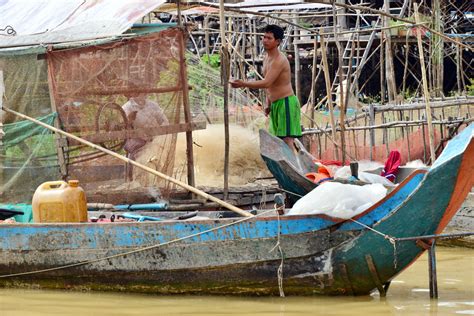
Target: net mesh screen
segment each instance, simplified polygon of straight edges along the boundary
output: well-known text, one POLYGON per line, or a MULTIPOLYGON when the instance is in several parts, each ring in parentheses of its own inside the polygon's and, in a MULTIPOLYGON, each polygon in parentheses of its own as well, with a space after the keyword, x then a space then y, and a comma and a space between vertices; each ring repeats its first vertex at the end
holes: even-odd
MULTIPOLYGON (((179 124, 184 122, 182 107, 183 101, 183 80, 181 76, 183 33, 178 29, 169 29, 164 31, 143 37, 129 39, 114 43, 72 50, 50 51, 47 56, 51 78, 52 92, 62 127, 64 130, 124 155, 163 173, 173 177, 175 145, 179 124), (166 125, 169 129, 163 130, 166 125)), ((69 176, 81 180, 90 192, 114 188, 126 192, 135 188, 151 187, 158 188, 162 193, 170 191, 169 184, 154 176, 95 150, 69 140, 64 149, 69 176)))
MULTIPOLYGON (((164 31, 145 36, 123 39, 117 42, 79 48, 48 51, 45 55, 6 56, 0 58, 0 68, 4 73, 6 106, 32 117, 41 118, 52 125, 55 119, 58 126, 65 131, 126 156, 165 174, 185 180, 186 169, 174 167, 177 133, 186 130, 184 117, 183 96, 185 70, 184 55, 184 33, 181 29, 171 28, 164 31)), ((6 115, 3 119, 5 133, 1 154, 2 178, 1 186, 2 202, 31 202, 32 193, 41 182, 62 179, 78 179, 88 195, 88 200, 98 202, 137 202, 134 197, 143 202, 143 192, 149 189, 148 196, 153 199, 164 198, 174 188, 170 183, 137 168, 126 165, 123 161, 68 138, 58 139, 45 128, 35 128, 30 134, 17 131, 30 129, 28 122, 19 122, 14 116, 6 115)))
MULTIPOLYGON (((36 187, 43 182, 60 178, 54 138, 51 132, 28 121, 24 121, 2 111, 0 115, 3 123, 3 137, 1 137, 0 156, 0 203, 8 202, 13 203, 29 203, 36 187)), ((38 58, 38 54, 22 54, 16 56, 6 55, 0 56, 0 69, 3 73, 4 101, 5 106, 37 118, 48 124, 53 124, 56 115, 51 110, 47 73, 47 64, 44 58, 38 58)))

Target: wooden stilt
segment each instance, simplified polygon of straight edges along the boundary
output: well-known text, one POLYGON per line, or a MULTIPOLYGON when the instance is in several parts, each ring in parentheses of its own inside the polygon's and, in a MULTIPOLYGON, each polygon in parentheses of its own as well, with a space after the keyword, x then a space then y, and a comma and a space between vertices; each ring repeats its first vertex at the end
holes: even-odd
POLYGON ((226 27, 226 24, 224 12, 224 0, 219 0, 219 8, 221 44, 221 74, 222 82, 224 89, 224 130, 225 138, 224 161, 224 200, 228 199, 228 187, 229 165, 229 115, 228 111, 229 93, 229 63, 227 43, 225 31, 226 27))
MULTIPOLYGON (((328 62, 327 58, 325 41, 323 36, 321 36, 320 41, 322 60, 322 64, 324 73, 327 99, 330 117, 330 122, 332 130, 332 137, 335 142, 337 142, 336 126, 335 122, 334 111, 334 107, 332 98, 331 83, 330 79, 328 62)), ((338 150, 334 146, 334 156, 337 161, 339 158, 338 150)), ((322 29, 319 31, 322 32, 322 29)))
POLYGON ((436 256, 435 251, 436 239, 434 239, 431 245, 432 246, 428 248, 428 252, 429 274, 430 296, 430 298, 437 299, 438 299, 437 275, 436 262, 436 256))
MULTIPOLYGON (((418 28, 417 32, 417 39, 419 51, 422 76, 423 92, 426 109, 427 128, 428 128, 429 137, 430 155, 431 163, 434 163, 436 157, 435 153, 434 142, 434 130, 432 124, 432 113, 430 105, 430 95, 427 82, 424 54, 423 47, 420 30, 418 28)), ((416 23, 420 23, 420 19, 418 9, 418 4, 414 3, 415 15, 415 19, 416 23)))
MULTIPOLYGON (((184 54, 185 50, 185 35, 183 30, 182 35, 180 42, 180 79, 182 83, 182 94, 184 111, 184 115, 185 123, 191 123, 191 113, 189 103, 189 89, 187 77, 186 62, 184 54)), ((186 146, 187 168, 187 181, 190 186, 195 186, 194 167, 193 141, 192 131, 186 131, 186 146)))
POLYGON ((371 255, 369 254, 368 253, 365 257, 367 265, 372 277, 372 279, 377 288, 379 292, 381 297, 386 297, 386 291, 384 286, 381 281, 376 268, 375 264, 371 255))

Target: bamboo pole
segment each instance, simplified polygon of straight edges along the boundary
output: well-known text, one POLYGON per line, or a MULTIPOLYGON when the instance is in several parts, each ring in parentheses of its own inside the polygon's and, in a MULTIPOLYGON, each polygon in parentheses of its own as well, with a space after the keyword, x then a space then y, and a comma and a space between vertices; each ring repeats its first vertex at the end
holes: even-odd
MULTIPOLYGON (((296 96, 299 101, 300 104, 302 104, 301 91, 301 84, 300 67, 301 69, 300 62, 300 57, 299 48, 297 42, 299 32, 298 28, 294 28, 294 36, 295 36, 293 41, 294 55, 294 66, 295 80, 295 84, 296 96)), ((298 18, 296 14, 295 15, 294 20, 297 25, 298 22, 298 18)))
MULTIPOLYGON (((432 113, 430 105, 430 94, 428 88, 427 78, 425 64, 424 54, 423 47, 420 30, 418 28, 416 33, 418 45, 420 58, 420 63, 422 75, 423 94, 426 107, 426 117, 428 124, 427 126, 429 135, 429 143, 430 151, 431 163, 434 163, 436 156, 435 157, 434 138, 434 130, 432 124, 432 113)), ((420 20, 418 9, 418 4, 414 2, 415 18, 417 24, 420 20)))
POLYGON ((385 60, 384 49, 383 41, 384 39, 384 33, 381 33, 381 37, 380 56, 380 88, 381 104, 384 104, 385 100, 385 63, 384 58, 385 60))
POLYGON ((314 39, 313 53, 312 70, 311 79, 312 77, 311 86, 311 127, 314 127, 314 114, 316 102, 316 81, 315 83, 316 78, 317 58, 317 36, 315 36, 314 39))
POLYGON ((205 37, 205 48, 206 52, 207 60, 208 65, 210 65, 210 54, 209 45, 210 47, 209 32, 208 28, 209 22, 209 15, 206 15, 204 19, 205 37))
POLYGON ((229 104, 228 105, 229 93, 229 66, 227 42, 225 32, 226 27, 225 27, 224 4, 224 0, 219 0, 219 16, 220 24, 221 46, 221 79, 224 89, 224 130, 225 138, 224 161, 224 200, 228 198, 228 189, 229 167, 229 114, 228 110, 229 104))
MULTIPOLYGON (((320 37, 320 42, 322 58, 323 69, 325 80, 326 90, 328 105, 330 116, 330 122, 332 130, 332 138, 336 143, 337 141, 336 126, 335 121, 333 105, 332 98, 331 83, 329 73, 329 69, 326 51, 325 41, 323 36, 320 37)), ((334 148, 335 159, 338 160, 339 156, 338 152, 336 148, 334 148)))
MULTIPOLYGON (((346 156, 345 147, 345 135, 344 128, 345 128, 344 124, 345 110, 346 110, 344 102, 344 92, 343 75, 342 70, 343 72, 343 49, 339 40, 336 29, 336 23, 333 23, 333 27, 335 35, 334 39, 337 47, 338 55, 338 68, 337 75, 339 79, 340 91, 340 115, 339 119, 340 131, 340 135, 342 162, 344 165, 346 156)), ((332 4, 333 8, 333 22, 337 21, 336 16, 336 10, 335 3, 333 0, 332 4)))
MULTIPOLYGON (((441 96, 443 91, 443 72, 444 43, 443 38, 436 34, 434 34, 432 40, 433 44, 432 53, 433 79, 434 83, 434 91, 436 96, 441 96)), ((444 33, 443 20, 443 16, 441 10, 441 0, 432 0, 433 18, 433 26, 436 31, 440 33, 444 33)))
MULTIPOLYGON (((189 102, 189 89, 187 77, 186 62, 184 52, 185 54, 185 34, 183 29, 181 34, 179 55, 180 57, 180 80, 182 84, 182 98, 184 111, 184 115, 185 123, 190 124, 192 123, 192 120, 189 102)), ((192 131, 186 131, 186 147, 187 169, 187 181, 190 186, 195 186, 194 167, 193 140, 192 131)))
MULTIPOLYGON (((384 31, 386 42, 385 40, 386 47, 385 51, 386 55, 385 61, 386 65, 386 77, 387 83, 388 101, 393 103, 396 99, 396 95, 397 93, 396 89, 395 74, 393 60, 391 34, 389 30, 384 31)), ((389 13, 389 6, 390 8, 389 0, 384 0, 385 12, 389 13)), ((389 27, 389 18, 385 16, 384 21, 385 25, 383 26, 389 27)))
MULTIPOLYGON (((68 175, 68 170, 67 166, 64 152, 64 148, 67 148, 67 142, 65 138, 58 136, 60 135, 55 135, 55 144, 61 176, 65 181, 68 175)), ((48 68, 47 72, 48 78, 48 83, 50 94, 50 103, 52 111, 57 113, 58 111, 55 100, 54 96, 57 90, 53 79, 54 67, 52 61, 48 58, 48 68)), ((59 117, 54 121, 55 127, 60 128, 59 117)))
POLYGON ((94 149, 98 150, 123 161, 129 164, 131 164, 139 168, 182 187, 204 198, 217 203, 222 206, 243 216, 249 217, 253 216, 252 214, 226 202, 221 200, 198 189, 187 184, 137 162, 100 146, 85 140, 79 137, 64 131, 60 129, 49 125, 28 116, 5 107, 1 109, 6 112, 27 120, 46 128, 54 132, 75 140, 94 149))
MULTIPOLYGON (((402 21, 409 24, 413 22, 408 19, 396 16, 377 9, 371 8, 367 6, 354 5, 350 5, 342 3, 335 3, 334 0, 332 2, 333 6, 336 6, 348 9, 359 10, 363 12, 369 12, 374 14, 388 17, 398 21, 402 21)), ((432 29, 425 25, 421 27, 430 32, 439 36, 448 42, 455 43, 460 46, 471 51, 474 51, 474 49, 472 46, 464 44, 465 43, 460 43, 446 35, 432 29)), ((311 3, 316 3, 327 4, 327 0, 306 0, 306 2, 311 3)))
MULTIPOLYGON (((398 129, 402 126, 407 126, 411 127, 415 126, 423 126, 428 124, 426 120, 423 115, 422 119, 409 121, 392 121, 380 124, 367 126, 363 126, 345 127, 346 131, 370 130, 379 129, 393 128, 398 129)), ((438 120, 432 121, 433 125, 436 124, 442 125, 465 124, 469 124, 474 121, 474 118, 451 120, 438 120)), ((329 127, 325 129, 318 128, 314 129, 305 129, 303 135, 326 133, 330 130, 329 127)))

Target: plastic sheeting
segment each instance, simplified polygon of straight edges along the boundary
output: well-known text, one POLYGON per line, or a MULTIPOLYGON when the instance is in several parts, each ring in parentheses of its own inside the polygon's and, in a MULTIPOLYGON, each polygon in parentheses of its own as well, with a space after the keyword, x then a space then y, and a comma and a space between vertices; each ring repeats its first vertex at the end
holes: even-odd
POLYGON ((345 219, 351 218, 362 212, 386 196, 387 190, 382 184, 372 184, 361 186, 331 182, 327 182, 322 184, 300 199, 295 204, 288 214, 289 215, 314 214, 324 214, 333 217, 345 219))
POLYGON ((86 40, 120 35, 136 21, 157 7, 165 2, 165 0, 129 0, 125 1, 107 0, 32 0, 0 0, 0 47, 8 47, 43 44, 66 42, 86 40))

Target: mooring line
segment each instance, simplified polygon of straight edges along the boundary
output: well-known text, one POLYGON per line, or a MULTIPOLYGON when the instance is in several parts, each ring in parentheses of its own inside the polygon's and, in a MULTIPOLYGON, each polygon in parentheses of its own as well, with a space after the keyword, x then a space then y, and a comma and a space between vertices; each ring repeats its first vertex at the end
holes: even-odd
POLYGON ((303 195, 300 195, 296 193, 286 190, 282 188, 278 188, 278 190, 294 195, 294 196, 303 197, 303 195))
POLYGON ((397 245, 396 243, 398 238, 383 233, 375 229, 356 220, 351 218, 350 220, 353 222, 358 224, 374 232, 379 235, 384 237, 384 239, 387 239, 392 245, 393 247, 394 267, 396 270, 398 265, 397 254, 397 245))
POLYGON ((0 278, 4 278, 36 274, 65 269, 70 268, 81 266, 98 262, 132 254, 145 251, 175 243, 215 231, 234 225, 247 221, 255 217, 261 216, 268 213, 276 211, 272 209, 263 212, 255 216, 251 217, 244 217, 244 218, 231 223, 220 226, 194 234, 179 238, 166 242, 144 247, 137 249, 114 255, 108 256, 101 258, 89 260, 84 261, 52 268, 38 270, 18 273, 4 275, 0 275, 0 278))
POLYGON ((280 224, 280 214, 278 211, 278 207, 276 203, 275 206, 275 210, 277 210, 278 231, 277 234, 277 241, 276 245, 268 252, 272 252, 277 248, 278 248, 281 258, 281 262, 277 270, 277 274, 279 291, 280 297, 285 297, 284 291, 283 288, 283 273, 284 255, 283 251, 281 247, 280 238, 281 233, 280 224))

